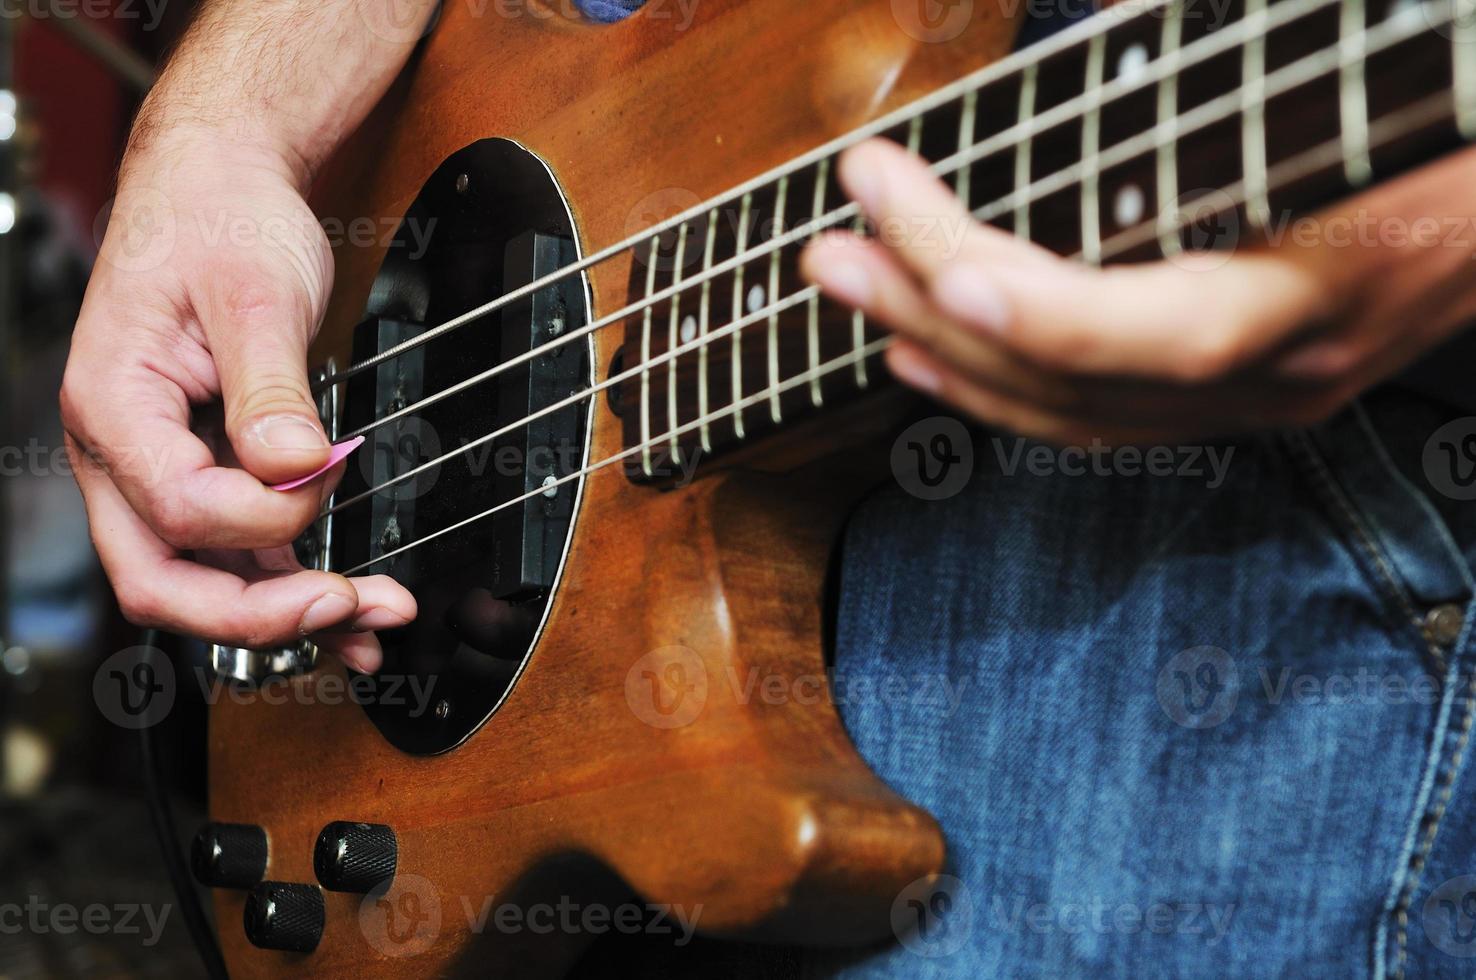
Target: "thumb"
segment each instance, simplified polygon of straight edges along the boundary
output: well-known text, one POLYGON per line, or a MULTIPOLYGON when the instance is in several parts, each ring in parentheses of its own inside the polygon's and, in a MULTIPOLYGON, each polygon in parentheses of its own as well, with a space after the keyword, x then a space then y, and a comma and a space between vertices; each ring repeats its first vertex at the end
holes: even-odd
POLYGON ((227 294, 211 304, 211 318, 206 327, 222 390, 227 435, 242 467, 271 486, 305 476, 328 464, 330 448, 308 382, 306 363, 308 327, 306 307, 286 293, 278 294, 268 289, 254 288, 227 294))

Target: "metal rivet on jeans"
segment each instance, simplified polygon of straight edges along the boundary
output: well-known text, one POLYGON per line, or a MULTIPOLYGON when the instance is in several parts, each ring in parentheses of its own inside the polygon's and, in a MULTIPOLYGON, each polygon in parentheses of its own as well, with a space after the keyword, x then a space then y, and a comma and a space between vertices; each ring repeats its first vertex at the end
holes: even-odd
POLYGON ((1433 608, 1425 615, 1424 626, 1426 634, 1433 643, 1442 646, 1448 646, 1458 639, 1464 626, 1465 615, 1461 607, 1453 603, 1446 603, 1433 608))

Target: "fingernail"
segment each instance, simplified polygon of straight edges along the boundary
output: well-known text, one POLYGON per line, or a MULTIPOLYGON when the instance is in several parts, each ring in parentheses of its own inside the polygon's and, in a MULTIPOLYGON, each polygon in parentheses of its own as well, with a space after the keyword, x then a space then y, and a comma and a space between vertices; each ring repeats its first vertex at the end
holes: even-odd
POLYGON ((356 609, 356 600, 344 595, 335 593, 327 593, 313 602, 303 615, 299 628, 300 633, 305 636, 337 624, 346 619, 356 609))
POLYGON ((841 259, 820 267, 815 273, 817 281, 824 291, 836 299, 850 306, 857 307, 864 307, 868 305, 873 294, 872 284, 869 276, 860 265, 841 259))
POLYGON ((255 423, 254 430, 257 439, 264 447, 275 450, 320 450, 330 445, 320 426, 301 416, 282 415, 268 417, 255 423))
POLYGON ((903 383, 929 394, 936 394, 942 389, 942 376, 923 359, 912 354, 897 350, 887 361, 889 368, 903 383))
POLYGON ((966 264, 954 264, 940 273, 933 287, 934 298, 941 310, 964 324, 980 328, 991 334, 1002 333, 1009 325, 1009 309, 1002 293, 991 283, 986 275, 966 264))
POLYGON ((368 632, 398 628, 407 624, 409 620, 405 617, 389 609, 381 607, 377 607, 369 610, 354 620, 352 624, 352 629, 358 632, 368 632))

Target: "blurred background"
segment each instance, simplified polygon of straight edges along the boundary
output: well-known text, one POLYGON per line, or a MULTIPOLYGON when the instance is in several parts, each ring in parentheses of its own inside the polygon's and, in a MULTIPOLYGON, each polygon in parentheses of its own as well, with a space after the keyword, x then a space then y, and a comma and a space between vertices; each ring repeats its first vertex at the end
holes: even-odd
MULTIPOLYGON (((139 734, 116 727, 99 710, 92 693, 97 667, 110 652, 138 644, 137 632, 120 619, 91 550, 82 503, 66 465, 55 402, 70 335, 102 229, 116 166, 135 110, 160 58, 188 19, 191 0, 0 0, 0 357, 4 378, 0 423, 0 697, 0 978, 92 976, 190 976, 202 973, 164 869, 143 787, 139 734)), ((204 714, 201 695, 183 683, 176 707, 162 728, 159 761, 182 834, 192 833, 204 812, 204 714)))

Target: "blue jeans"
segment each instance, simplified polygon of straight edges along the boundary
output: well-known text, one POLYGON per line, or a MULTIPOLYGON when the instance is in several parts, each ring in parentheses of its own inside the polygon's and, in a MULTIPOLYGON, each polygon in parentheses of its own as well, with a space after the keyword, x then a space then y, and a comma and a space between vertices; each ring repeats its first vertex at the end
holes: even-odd
MULTIPOLYGON (((807 953, 806 973, 852 977, 1197 976, 1476 976, 1476 784, 1466 762, 1473 719, 1472 604, 1476 534, 1473 477, 1476 418, 1436 432, 1458 414, 1413 394, 1386 388, 1319 430, 1216 445, 1217 474, 1207 454, 1067 454, 992 432, 971 431, 973 474, 961 491, 940 500, 912 473, 870 499, 855 516, 846 541, 837 636, 836 695, 860 752, 893 788, 936 814, 949 841, 949 878, 900 895, 893 919, 900 941, 876 950, 807 953)), ((893 458, 933 467, 967 453, 935 442, 926 421, 893 458)))

